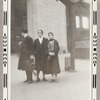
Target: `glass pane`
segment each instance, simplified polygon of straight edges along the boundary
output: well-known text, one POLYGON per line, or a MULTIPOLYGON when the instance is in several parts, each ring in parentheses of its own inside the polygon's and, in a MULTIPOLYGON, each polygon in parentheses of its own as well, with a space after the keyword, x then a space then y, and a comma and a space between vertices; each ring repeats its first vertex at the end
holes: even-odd
POLYGON ((78 16, 76 16, 76 28, 80 28, 80 17, 78 16))
POLYGON ((90 0, 83 0, 83 2, 90 3, 90 0))
POLYGON ((89 27, 88 17, 82 17, 82 25, 84 29, 88 29, 89 27))

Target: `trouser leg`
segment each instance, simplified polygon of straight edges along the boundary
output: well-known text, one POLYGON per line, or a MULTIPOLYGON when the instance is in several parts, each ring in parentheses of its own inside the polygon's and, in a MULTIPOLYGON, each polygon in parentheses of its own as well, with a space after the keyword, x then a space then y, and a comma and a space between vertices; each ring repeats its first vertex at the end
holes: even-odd
POLYGON ((58 83, 57 74, 55 74, 55 82, 58 83))
POLYGON ((45 78, 45 74, 44 71, 42 71, 43 75, 43 80, 45 78))
POLYGON ((30 80, 29 76, 29 72, 27 70, 27 79, 30 80))
POLYGON ((43 71, 43 81, 47 81, 47 79, 45 77, 45 73, 43 71))
POLYGON ((26 73, 26 81, 25 82, 29 81, 28 75, 27 71, 25 71, 26 73))
POLYGON ((37 71, 37 78, 39 78, 39 75, 40 71, 37 71))
POLYGON ((52 75, 52 80, 54 80, 54 74, 50 74, 52 75))
POLYGON ((57 74, 55 74, 55 78, 57 79, 57 74))
POLYGON ((37 71, 37 82, 41 81, 40 80, 39 75, 40 71, 37 71))
POLYGON ((29 80, 32 81, 32 72, 31 71, 27 74, 29 74, 29 80))

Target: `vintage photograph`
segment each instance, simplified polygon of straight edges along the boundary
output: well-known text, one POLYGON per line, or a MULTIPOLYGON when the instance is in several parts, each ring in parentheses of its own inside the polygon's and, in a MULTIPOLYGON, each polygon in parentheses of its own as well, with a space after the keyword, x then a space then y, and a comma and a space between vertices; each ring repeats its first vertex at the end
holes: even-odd
POLYGON ((11 100, 91 100, 91 70, 90 51, 91 45, 90 47, 91 42, 90 21, 91 18, 90 13, 90 8, 92 0, 11 0, 11 54, 10 79, 11 77, 10 88, 10 92, 11 90, 10 96, 11 100))

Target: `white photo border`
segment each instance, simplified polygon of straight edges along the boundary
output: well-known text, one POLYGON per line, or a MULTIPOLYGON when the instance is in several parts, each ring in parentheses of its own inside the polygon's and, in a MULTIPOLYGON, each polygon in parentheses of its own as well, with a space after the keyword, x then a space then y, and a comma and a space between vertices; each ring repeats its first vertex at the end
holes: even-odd
MULTIPOLYGON (((10 62, 11 56, 11 0, 3 0, 3 23, 4 21, 3 26, 3 100, 11 100, 11 89, 10 91, 11 87, 11 73, 10 75, 11 69, 11 60, 10 62)), ((97 100, 97 91, 96 93, 97 89, 96 83, 97 69, 97 0, 90 0, 90 66, 91 70, 90 77, 91 82, 90 83, 90 100, 97 100)))

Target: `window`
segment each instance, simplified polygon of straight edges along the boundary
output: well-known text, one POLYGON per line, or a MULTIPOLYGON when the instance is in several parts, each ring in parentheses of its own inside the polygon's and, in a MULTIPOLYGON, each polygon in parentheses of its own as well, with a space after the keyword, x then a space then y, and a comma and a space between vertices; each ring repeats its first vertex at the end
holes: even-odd
POLYGON ((82 17, 82 26, 84 29, 88 29, 89 27, 89 22, 88 17, 82 17))
POLYGON ((90 0, 83 0, 83 2, 90 3, 90 0))
POLYGON ((76 16, 76 21, 75 19, 76 23, 76 28, 80 28, 80 17, 78 16, 76 16))

